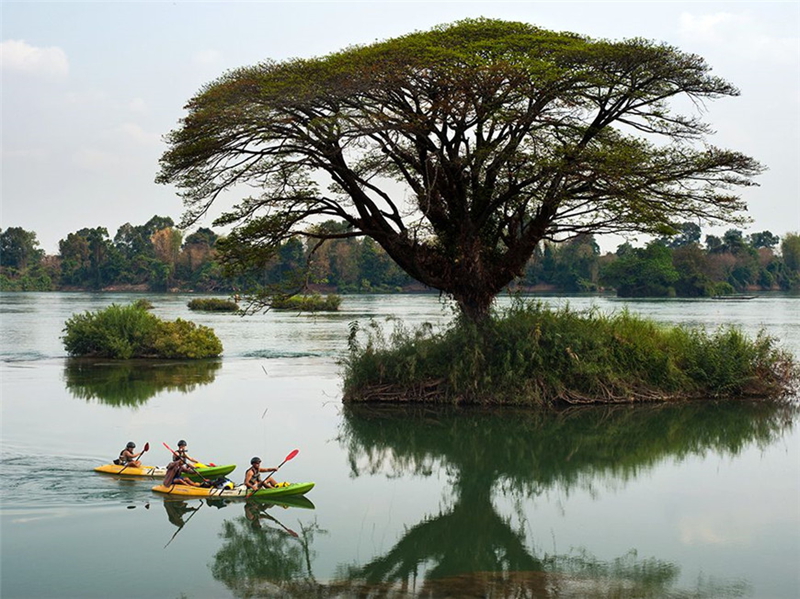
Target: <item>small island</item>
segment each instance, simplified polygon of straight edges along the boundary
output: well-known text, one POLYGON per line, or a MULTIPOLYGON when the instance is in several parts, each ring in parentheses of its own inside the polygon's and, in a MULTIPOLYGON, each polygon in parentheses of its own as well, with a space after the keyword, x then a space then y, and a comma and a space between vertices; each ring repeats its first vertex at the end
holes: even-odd
POLYGON ((238 305, 235 301, 216 298, 199 298, 189 301, 187 305, 189 309, 194 311, 217 312, 236 312, 240 309, 238 305))
POLYGON ((323 296, 317 293, 279 297, 274 297, 270 304, 270 308, 278 310, 294 310, 304 312, 331 311, 338 311, 340 305, 342 300, 341 296, 334 294, 323 296))
POLYGON ((180 319, 172 322, 161 320, 149 312, 147 302, 140 301, 124 306, 113 304, 102 310, 74 315, 66 321, 62 339, 67 352, 72 356, 107 358, 124 360, 137 358, 160 359, 201 359, 217 357, 223 352, 222 343, 211 328, 180 319))

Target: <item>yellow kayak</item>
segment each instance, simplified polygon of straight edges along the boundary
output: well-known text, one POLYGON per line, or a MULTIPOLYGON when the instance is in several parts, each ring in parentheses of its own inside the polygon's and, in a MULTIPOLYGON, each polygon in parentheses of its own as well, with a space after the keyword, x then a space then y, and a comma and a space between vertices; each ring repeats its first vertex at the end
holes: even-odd
MULTIPOLYGON (((166 468, 154 466, 128 467, 112 464, 106 464, 101 466, 94 468, 95 472, 110 474, 122 474, 122 476, 159 477, 163 478, 166 474, 166 468)), ((237 467, 234 463, 228 465, 197 467, 197 472, 200 476, 192 472, 187 472, 183 475, 197 482, 201 482, 203 478, 211 480, 228 475, 237 467)))
POLYGON ((211 497, 234 498, 276 498, 303 495, 308 492, 314 487, 315 483, 311 482, 291 483, 272 488, 261 488, 254 492, 243 485, 232 488, 213 488, 197 487, 179 484, 170 486, 159 485, 152 487, 152 491, 172 496, 185 497, 211 497))

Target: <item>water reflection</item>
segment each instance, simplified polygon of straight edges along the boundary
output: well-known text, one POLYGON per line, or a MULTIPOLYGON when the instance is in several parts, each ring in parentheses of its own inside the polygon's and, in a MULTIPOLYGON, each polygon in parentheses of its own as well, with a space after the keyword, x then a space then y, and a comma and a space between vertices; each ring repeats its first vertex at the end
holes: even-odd
POLYGON ((289 504, 249 500, 244 503, 244 515, 224 521, 220 535, 224 542, 215 555, 211 568, 214 578, 222 582, 238 597, 274 597, 280 588, 292 596, 314 596, 307 593, 317 585, 312 572, 312 564, 316 555, 311 547, 317 534, 326 534, 315 521, 307 525, 300 523, 296 532, 284 523, 289 520, 284 514, 291 509, 313 509, 313 503, 306 499, 307 504, 302 502, 289 504))
POLYGON ((747 582, 701 581, 690 592, 675 588, 681 569, 671 562, 654 558, 639 559, 634 549, 610 562, 604 562, 582 550, 564 555, 536 555, 523 527, 516 529, 495 508, 492 498, 498 495, 536 495, 553 488, 595 488, 601 482, 628 481, 662 461, 712 451, 733 456, 752 443, 768 445, 790 429, 799 411, 795 404, 725 403, 589 408, 560 411, 492 411, 420 408, 416 410, 346 406, 341 441, 347 448, 354 477, 388 470, 396 474, 425 474, 445 469, 452 477, 451 504, 408 529, 392 549, 366 564, 350 564, 338 586, 360 596, 439 596, 632 597, 740 597, 748 592, 747 582))
POLYGON ((64 376, 66 388, 74 397, 87 400, 92 400, 119 407, 138 407, 162 391, 178 391, 182 393, 189 393, 199 386, 212 383, 222 365, 221 360, 205 360, 181 362, 167 361, 132 360, 115 362, 87 359, 69 359, 65 361, 64 376))
POLYGON ((604 479, 613 482, 632 479, 667 458, 678 459, 714 451, 724 455, 736 455, 752 443, 764 448, 791 430, 800 412, 800 406, 791 403, 729 402, 708 401, 642 406, 579 407, 560 411, 541 410, 400 408, 346 405, 340 440, 348 452, 352 473, 355 477, 389 470, 396 474, 428 474, 441 467, 452 473, 454 497, 476 496, 488 501, 492 491, 537 495, 556 486, 568 490, 576 485, 590 489, 604 479))

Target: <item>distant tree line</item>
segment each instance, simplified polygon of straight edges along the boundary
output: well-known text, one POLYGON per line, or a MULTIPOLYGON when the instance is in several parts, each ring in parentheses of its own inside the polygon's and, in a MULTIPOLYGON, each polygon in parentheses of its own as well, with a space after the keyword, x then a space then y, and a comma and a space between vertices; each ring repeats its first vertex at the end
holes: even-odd
MULTIPOLYGON (((105 227, 83 228, 59 241, 59 254, 49 257, 39 246, 36 233, 15 226, 0 231, 0 289, 10 291, 97 290, 188 291, 243 294, 259 286, 290 280, 310 264, 310 279, 301 282, 336 293, 399 292, 422 288, 393 262, 373 239, 347 237, 331 240, 316 248, 295 237, 282 245, 276 253, 265 255, 259 268, 233 272, 221 261, 217 248, 227 240, 206 227, 184 236, 169 217, 155 216, 143 225, 122 224, 112 239, 105 227)), ((700 226, 683 222, 674 236, 657 239, 640 248, 624 242, 615 252, 602 255, 593 235, 584 235, 565 242, 540 244, 517 285, 524 289, 547 289, 566 293, 591 292, 612 288, 622 297, 699 297, 764 290, 800 290, 800 234, 790 232, 782 239, 768 231, 746 235, 733 228, 720 237, 708 234, 703 241, 700 226)), ((347 226, 331 222, 324 224, 329 229, 347 226)))
POLYGON ((561 292, 589 292, 611 287, 622 297, 704 297, 756 291, 800 289, 800 235, 791 232, 782 239, 767 230, 745 236, 740 230, 730 229, 721 237, 706 234, 703 244, 701 228, 693 223, 681 223, 675 236, 658 238, 639 249, 625 242, 612 254, 602 255, 593 236, 584 236, 559 244, 546 244, 538 249, 521 282, 525 286, 548 285, 561 292))

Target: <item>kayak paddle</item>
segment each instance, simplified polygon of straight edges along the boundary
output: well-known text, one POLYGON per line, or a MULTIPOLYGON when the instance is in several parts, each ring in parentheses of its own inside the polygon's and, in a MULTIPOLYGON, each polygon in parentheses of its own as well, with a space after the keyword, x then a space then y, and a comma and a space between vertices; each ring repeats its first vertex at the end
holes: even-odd
MULTIPOLYGON (((270 476, 274 475, 287 461, 289 461, 294 458, 299 453, 299 449, 295 449, 286 456, 286 457, 273 472, 268 475, 270 476)), ((262 487, 266 481, 261 481, 256 489, 251 492, 251 493, 245 497, 249 498, 262 487)))
MULTIPOLYGON (((142 452, 138 456, 140 459, 142 455, 149 450, 149 442, 146 442, 142 452)), ((121 474, 130 464, 132 462, 129 462, 125 464, 125 466, 116 474, 121 474)))

